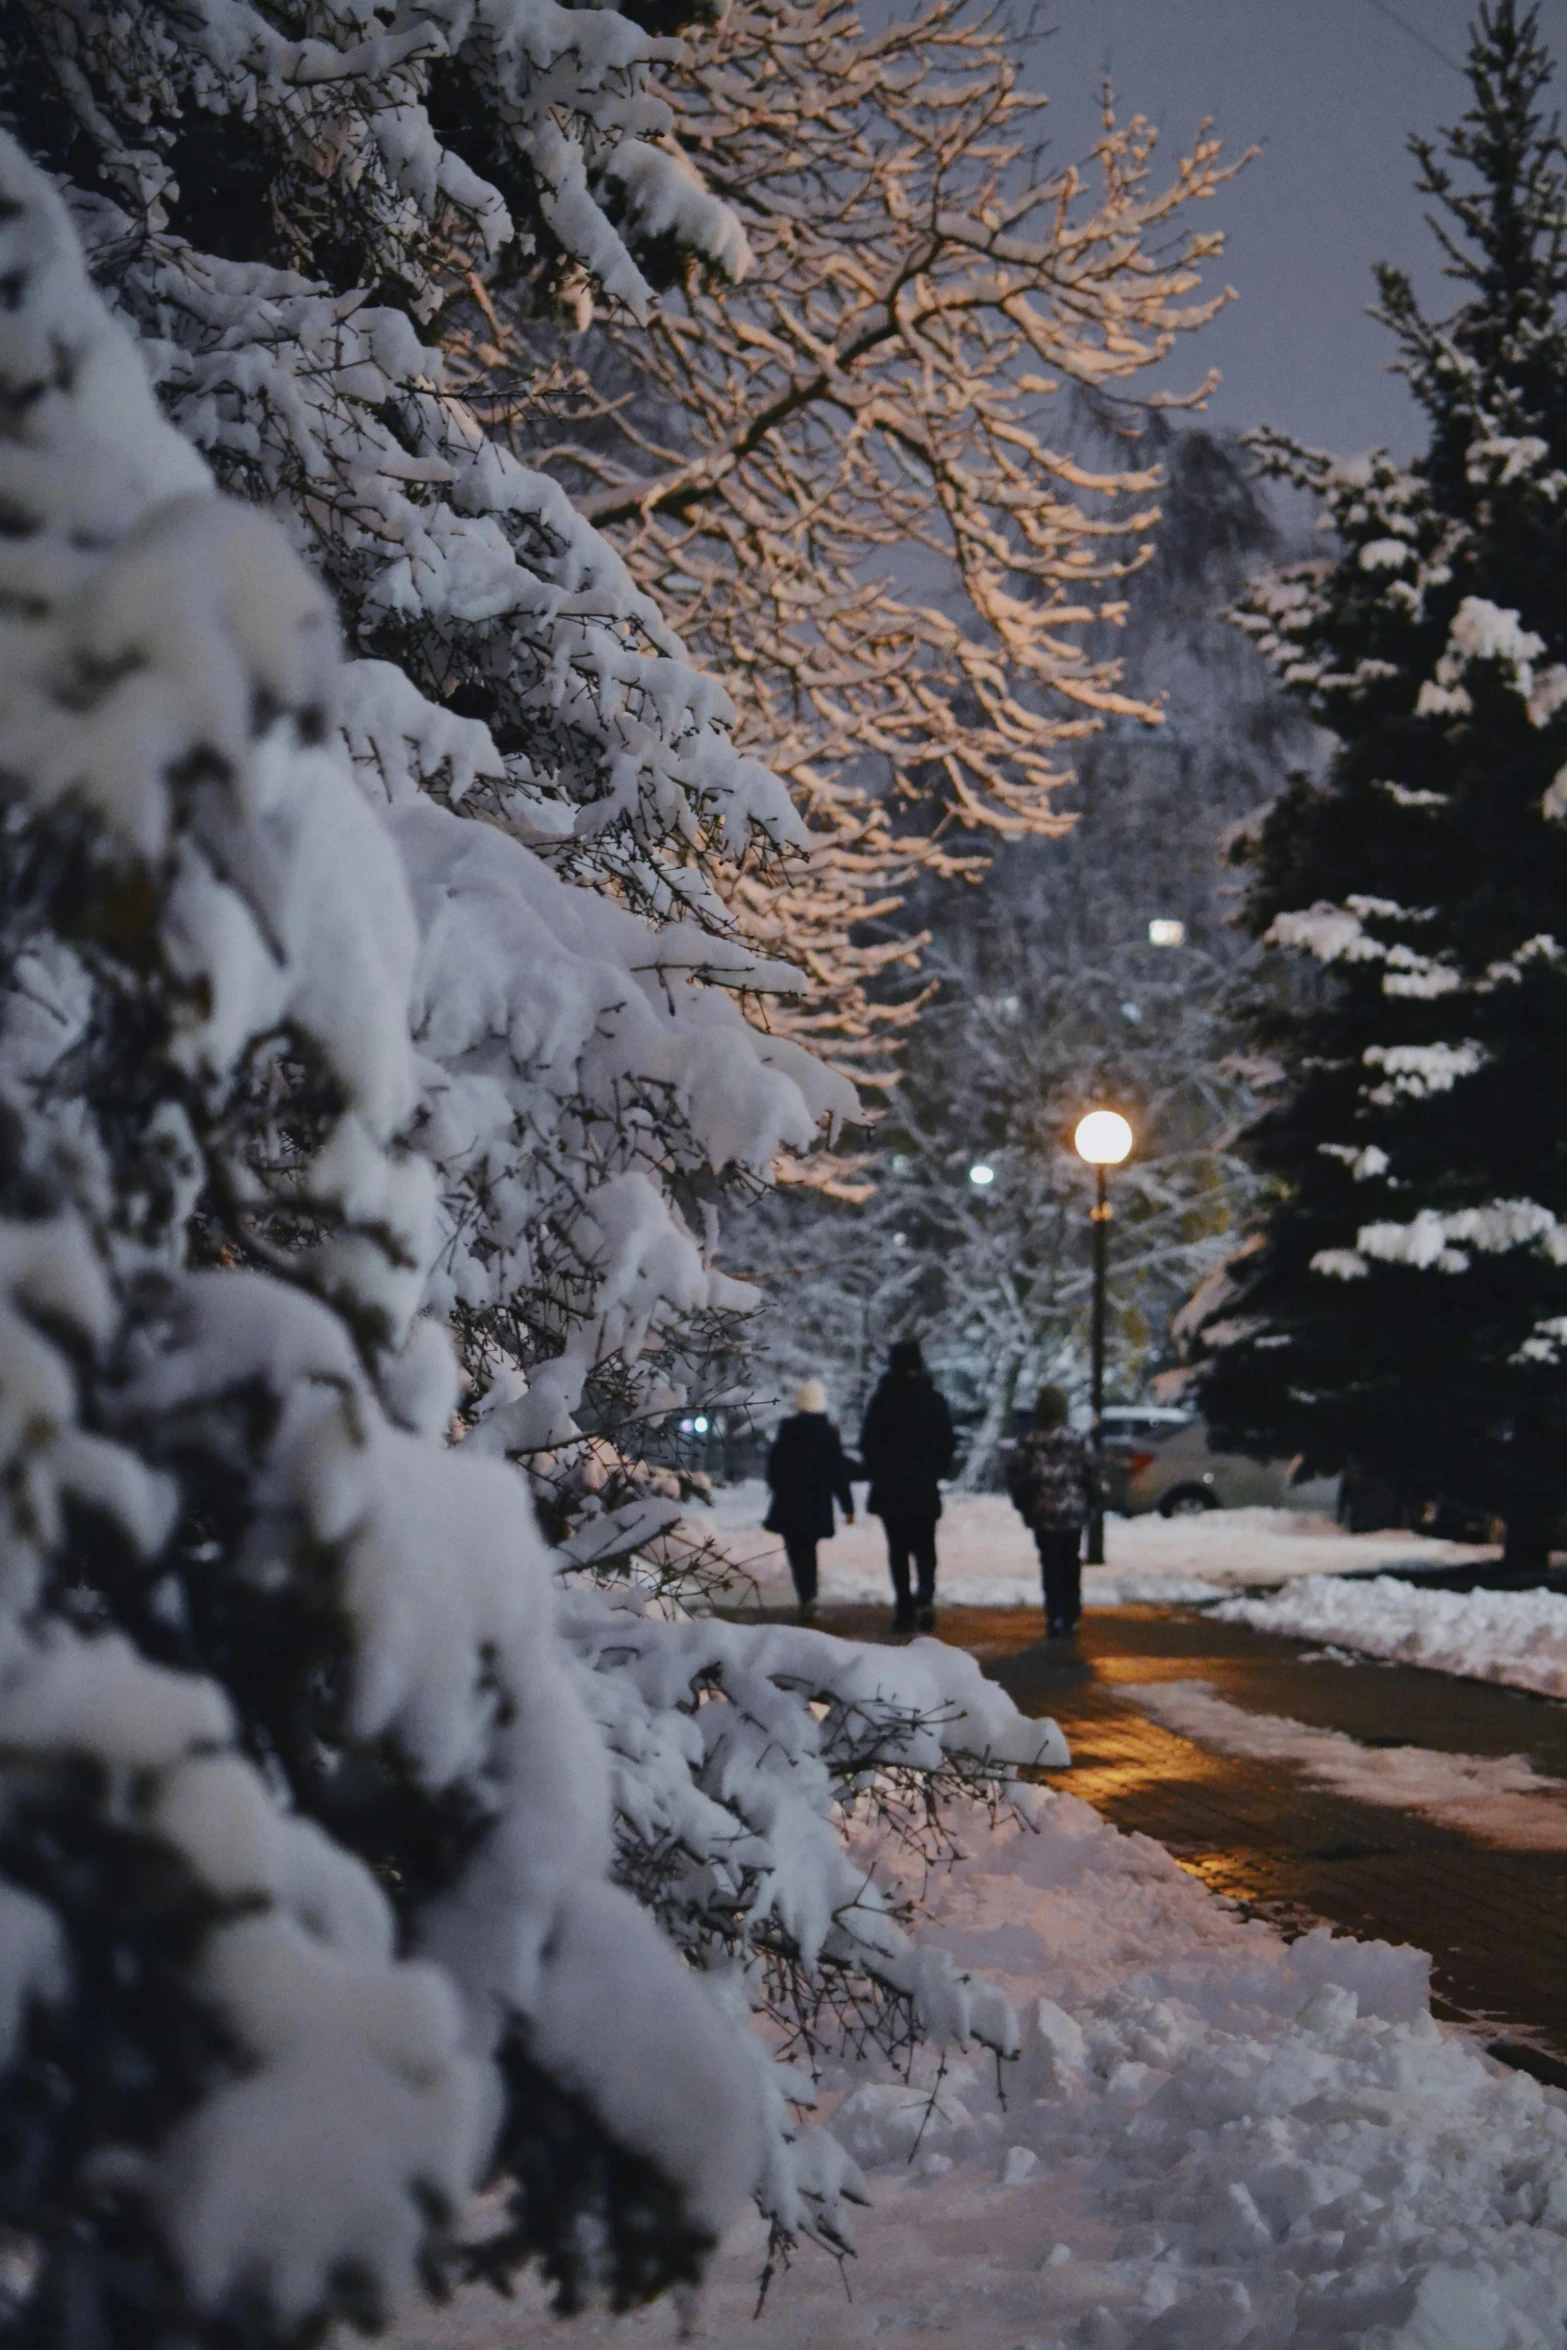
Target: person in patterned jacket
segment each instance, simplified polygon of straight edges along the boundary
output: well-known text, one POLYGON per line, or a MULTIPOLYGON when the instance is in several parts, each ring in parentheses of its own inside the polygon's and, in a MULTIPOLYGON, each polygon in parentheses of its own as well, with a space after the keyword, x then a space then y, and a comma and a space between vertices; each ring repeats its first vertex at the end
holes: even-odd
POLYGON ((1037 1397, 1034 1427, 1021 1438, 1007 1468, 1010 1498, 1034 1536, 1040 1560, 1048 1636, 1067 1637, 1075 1631, 1081 1608, 1081 1534, 1100 1496, 1097 1469, 1090 1441, 1067 1426, 1068 1400, 1061 1388, 1047 1385, 1037 1397))

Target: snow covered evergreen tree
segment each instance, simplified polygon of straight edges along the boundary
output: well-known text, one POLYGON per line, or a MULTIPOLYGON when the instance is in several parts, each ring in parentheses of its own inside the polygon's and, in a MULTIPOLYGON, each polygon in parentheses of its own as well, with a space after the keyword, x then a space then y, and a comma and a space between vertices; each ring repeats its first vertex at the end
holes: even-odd
MULTIPOLYGON (((0 184, 0 762, 7 780, 1 873, 0 1768, 0 2218, 11 2243, 0 2324, 18 2344, 258 2344, 311 2340, 336 2317, 375 2324, 399 2291, 544 2260, 562 2294, 634 2299, 694 2272, 729 2211, 755 2191, 779 2231, 842 2240, 853 2167, 798 2122, 810 2079, 742 2027, 752 2004, 808 2034, 842 1999, 906 2034, 1016 2042, 1004 2001, 912 1945, 892 1904, 837 1840, 846 1808, 1061 1753, 955 1655, 877 1659, 825 1639, 663 1624, 583 1590, 563 1600, 518 1475, 477 1435, 448 1444, 460 1383, 441 1310, 487 1304, 452 1268, 517 1280, 542 1188, 561 1183, 588 1298, 559 1305, 546 1408, 569 1414, 572 1376, 706 1302, 716 1279, 675 1197, 678 1171, 766 1162, 842 1093, 702 979, 755 975, 755 959, 571 886, 505 824, 515 777, 482 729, 434 706, 388 661, 341 662, 330 603, 286 541, 324 561, 353 620, 352 555, 451 591, 454 634, 520 610, 557 668, 543 713, 585 697, 570 721, 633 797, 649 771, 778 808, 776 786, 728 752, 721 699, 678 660, 606 551, 469 434, 469 504, 390 396, 409 321, 254 262, 214 261, 168 231, 158 149, 231 104, 240 130, 193 152, 267 198, 239 226, 279 236, 294 201, 325 240, 333 177, 385 227, 387 153, 409 171, 400 249, 419 258, 417 198, 484 207, 454 161, 434 169, 398 61, 439 52, 428 24, 283 41, 263 18, 218 8, 201 17, 13 21, 11 97, 85 179, 66 193, 122 303, 116 324, 91 290, 61 195, 4 140, 0 184), (158 409, 142 353, 167 402, 282 519, 218 495, 206 462, 158 409), (327 112, 357 81, 389 110, 362 147, 327 112), (469 2193, 490 2176, 503 2220, 469 2236, 469 2193), (578 568, 574 588, 526 569, 517 548, 578 568)), ((642 34, 584 18, 552 26, 567 50, 636 59, 642 34)), ((571 91, 558 75, 532 126, 567 184, 574 150, 550 148, 571 91)))
POLYGON ((1430 321, 1397 271, 1381 273, 1382 309, 1432 434, 1427 452, 1408 470, 1381 454, 1343 463, 1264 435, 1266 464, 1317 493, 1338 551, 1257 582, 1240 620, 1337 746, 1325 777, 1295 781, 1250 843, 1249 922, 1279 966, 1253 1014, 1257 1045, 1276 1058, 1278 1085, 1248 1139, 1253 1161, 1275 1186, 1264 1224, 1194 1315, 1203 1400, 1221 1433, 1258 1451, 1303 1452, 1322 1470, 1359 1462, 1417 1498, 1447 1494, 1506 1516, 1509 1564, 1537 1564, 1564 1498, 1567 1433, 1567 950, 1560 937, 1567 862, 1567 160, 1545 97, 1552 70, 1533 11, 1502 0, 1481 9, 1470 40, 1471 107, 1439 146, 1413 142, 1448 268, 1464 292, 1451 316, 1430 321))
POLYGON ((458 2224, 488 2162, 520 2185, 550 2166, 560 2191, 519 2199, 511 2257, 542 2253, 571 2294, 588 2274, 623 2296, 691 2272, 761 2155, 755 2065, 636 1903, 613 1885, 608 1767, 554 1617, 547 1562, 514 1471, 444 1445, 457 1366, 432 1323, 405 1345, 434 1184, 399 1138, 419 1099, 411 1026, 420 940, 396 847, 331 734, 340 674, 331 609, 269 520, 214 493, 203 461, 160 415, 133 346, 91 292, 59 197, 7 139, 0 147, 0 495, 6 518, 0 669, 3 1207, 0 1613, 0 2219, 13 2246, 0 2325, 19 2344, 296 2340, 338 2315, 373 2323, 400 2289, 462 2271, 458 2224), (274 1104, 252 1080, 258 1050, 312 1072, 313 1142, 277 1167, 274 1104), (231 1206, 269 1198, 300 1230, 284 1279, 228 1261, 231 1206))

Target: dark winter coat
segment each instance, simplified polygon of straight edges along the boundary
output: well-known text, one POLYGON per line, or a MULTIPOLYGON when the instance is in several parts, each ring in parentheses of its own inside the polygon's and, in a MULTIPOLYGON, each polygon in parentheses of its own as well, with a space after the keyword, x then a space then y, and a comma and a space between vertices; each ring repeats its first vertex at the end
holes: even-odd
POLYGON ((1065 1426, 1048 1429, 1034 1428, 1021 1438, 1006 1467, 1007 1486, 1014 1505, 1032 1531, 1064 1532, 1082 1528, 1099 1498, 1099 1480, 1093 1451, 1086 1438, 1065 1426))
POLYGON ((885 1521, 914 1522, 937 1519, 942 1514, 938 1480, 952 1469, 956 1441, 947 1403, 926 1374, 898 1375, 889 1372, 880 1382, 868 1406, 861 1439, 861 1456, 871 1487, 866 1507, 885 1521))
POLYGON ((792 1539, 817 1540, 831 1537, 835 1530, 834 1497, 850 1515, 854 1508, 848 1464, 837 1429, 825 1413, 800 1413, 782 1422, 769 1452, 766 1475, 773 1499, 764 1524, 766 1529, 792 1539))

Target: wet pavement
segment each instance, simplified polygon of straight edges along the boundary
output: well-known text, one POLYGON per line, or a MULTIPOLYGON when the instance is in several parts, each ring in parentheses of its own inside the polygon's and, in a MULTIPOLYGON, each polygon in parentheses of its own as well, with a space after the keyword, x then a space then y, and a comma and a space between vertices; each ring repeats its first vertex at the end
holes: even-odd
MULTIPOLYGON (((1414 1944, 1432 1953, 1434 2011, 1480 2030, 1497 2053, 1567 2087, 1567 1850, 1520 1850, 1392 1805, 1334 1792, 1292 1762, 1210 1750, 1152 1719, 1136 1705, 1133 1684, 1198 1681, 1232 1706, 1350 1736, 1363 1748, 1420 1747, 1442 1755, 1529 1759, 1536 1771, 1567 1786, 1567 1705, 1490 1685, 1344 1655, 1219 1621, 1204 1611, 1123 1607, 1086 1614, 1073 1652, 1043 1641, 1040 1613, 1026 1609, 943 1610, 939 1635, 970 1650, 1024 1711, 1058 1719, 1074 1754, 1068 1785, 1119 1827, 1152 1835, 1211 1888, 1292 1933, 1322 1922, 1360 1936, 1414 1944)), ((822 1610, 822 1628, 860 1639, 884 1633, 885 1611, 847 1606, 822 1610)))

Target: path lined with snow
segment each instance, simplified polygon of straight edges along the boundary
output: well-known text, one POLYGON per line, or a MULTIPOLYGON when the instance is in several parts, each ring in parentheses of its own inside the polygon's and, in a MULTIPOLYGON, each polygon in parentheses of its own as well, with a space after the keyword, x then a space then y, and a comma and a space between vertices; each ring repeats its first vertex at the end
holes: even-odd
MULTIPOLYGON (((1352 1536, 1318 1513, 1248 1508, 1166 1520, 1156 1515, 1106 1521, 1106 1566, 1084 1570, 1084 1603, 1090 1607, 1137 1603, 1168 1604, 1212 1600, 1246 1587, 1281 1585, 1300 1577, 1364 1573, 1393 1564, 1454 1565, 1491 1557, 1489 1550, 1395 1531, 1352 1536)), ((938 1602, 979 1607, 1038 1606, 1039 1570, 1032 1537, 1002 1494, 949 1496, 938 1531, 938 1602)), ((711 1536, 756 1583, 768 1605, 791 1596, 782 1544, 762 1528, 768 1493, 759 1480, 716 1491, 712 1509, 693 1509, 688 1523, 711 1536)), ((880 1522, 862 1517, 820 1547, 821 1597, 827 1604, 892 1603, 880 1522)))
POLYGON ((1119 1684, 1119 1694, 1171 1729, 1211 1751, 1289 1763, 1329 1789, 1357 1801, 1417 1813, 1480 1841, 1513 1850, 1567 1852, 1567 1783, 1537 1772, 1526 1757, 1455 1754, 1415 1745, 1369 1747, 1346 1734, 1234 1704, 1199 1679, 1119 1684))
POLYGON ((1349 1586, 1319 1575, 1266 1598, 1231 1598, 1216 1612, 1260 1630, 1331 1644, 1367 1655, 1502 1684, 1556 1698, 1567 1698, 1567 1597, 1550 1591, 1438 1591, 1385 1576, 1349 1586))
MULTIPOLYGON (((871 2199, 845 2279, 823 2253, 806 2246, 751 2323, 763 2246, 759 2224, 745 2225, 725 2248, 694 2318, 699 2340, 769 2350, 1307 2350, 1543 2350, 1567 2328, 1567 2104, 1431 2022, 1419 1953, 1314 1933, 1291 1945, 1217 1901, 1147 1838, 1120 1835, 1068 1793, 1043 1797, 1035 1829, 968 1823, 965 1859, 932 1886, 930 1935, 1004 1985, 1024 2021, 1024 2050, 999 2102, 991 2066, 962 2060, 911 2090, 881 2071, 839 2072, 829 2085, 833 2127, 866 2169, 871 2199)), ((510 2306, 476 2292, 404 2329, 406 2350, 565 2350, 612 2341, 664 2346, 679 2339, 678 2314, 667 2307, 618 2323, 596 2316, 558 2325, 532 2287, 510 2306)))
MULTIPOLYGON (((999 2097, 991 2062, 963 2056, 903 2082, 882 2059, 828 2070, 820 2112, 865 2171, 870 2200, 846 2272, 806 2245, 753 2316, 766 2242, 754 2217, 735 2230, 695 2308, 556 2321, 533 2284, 508 2305, 473 2291, 394 2336, 401 2350, 556 2350, 630 2341, 661 2350, 685 2338, 763 2350, 1382 2350, 1555 2350, 1567 2329, 1567 2099, 1489 2061, 1468 2036, 1433 2023, 1422 1952, 1315 1931, 1292 1943, 1216 1898, 1154 1841, 1118 1831, 1066 1790, 1040 1795, 1033 1824, 967 1818, 959 1863, 921 1886, 929 1913, 922 1932, 1005 1989, 1023 2022, 1023 2050, 999 2097)), ((1335 1795, 1400 1808, 1487 1845, 1548 1856, 1567 1850, 1567 1790, 1520 1758, 1389 1748, 1229 1701, 1196 1679, 1143 1681, 1118 1671, 1106 1688, 1209 1752, 1280 1764, 1335 1795)), ((1089 1576, 1090 1601, 1224 1599, 1201 1623, 1223 1617, 1324 1637, 1309 1611, 1374 1593, 1413 1593, 1416 1619, 1456 1596, 1340 1581, 1346 1571, 1395 1559, 1450 1562, 1483 1554, 1403 1536, 1349 1537, 1321 1518, 1251 1510, 1195 1520, 1110 1522, 1110 1566, 1089 1576), (1272 1584, 1271 1599, 1237 1598, 1238 1586, 1272 1584), (1265 1616, 1301 1601, 1298 1622, 1265 1616)), ((941 1597, 982 1609, 1035 1602, 1032 1544, 1003 1499, 965 1496, 944 1518, 941 1597)), ((708 1523, 776 1605, 788 1588, 756 1487, 723 1494, 708 1523)), ((822 1548, 827 1600, 884 1601, 880 1529, 871 1521, 822 1548)))

